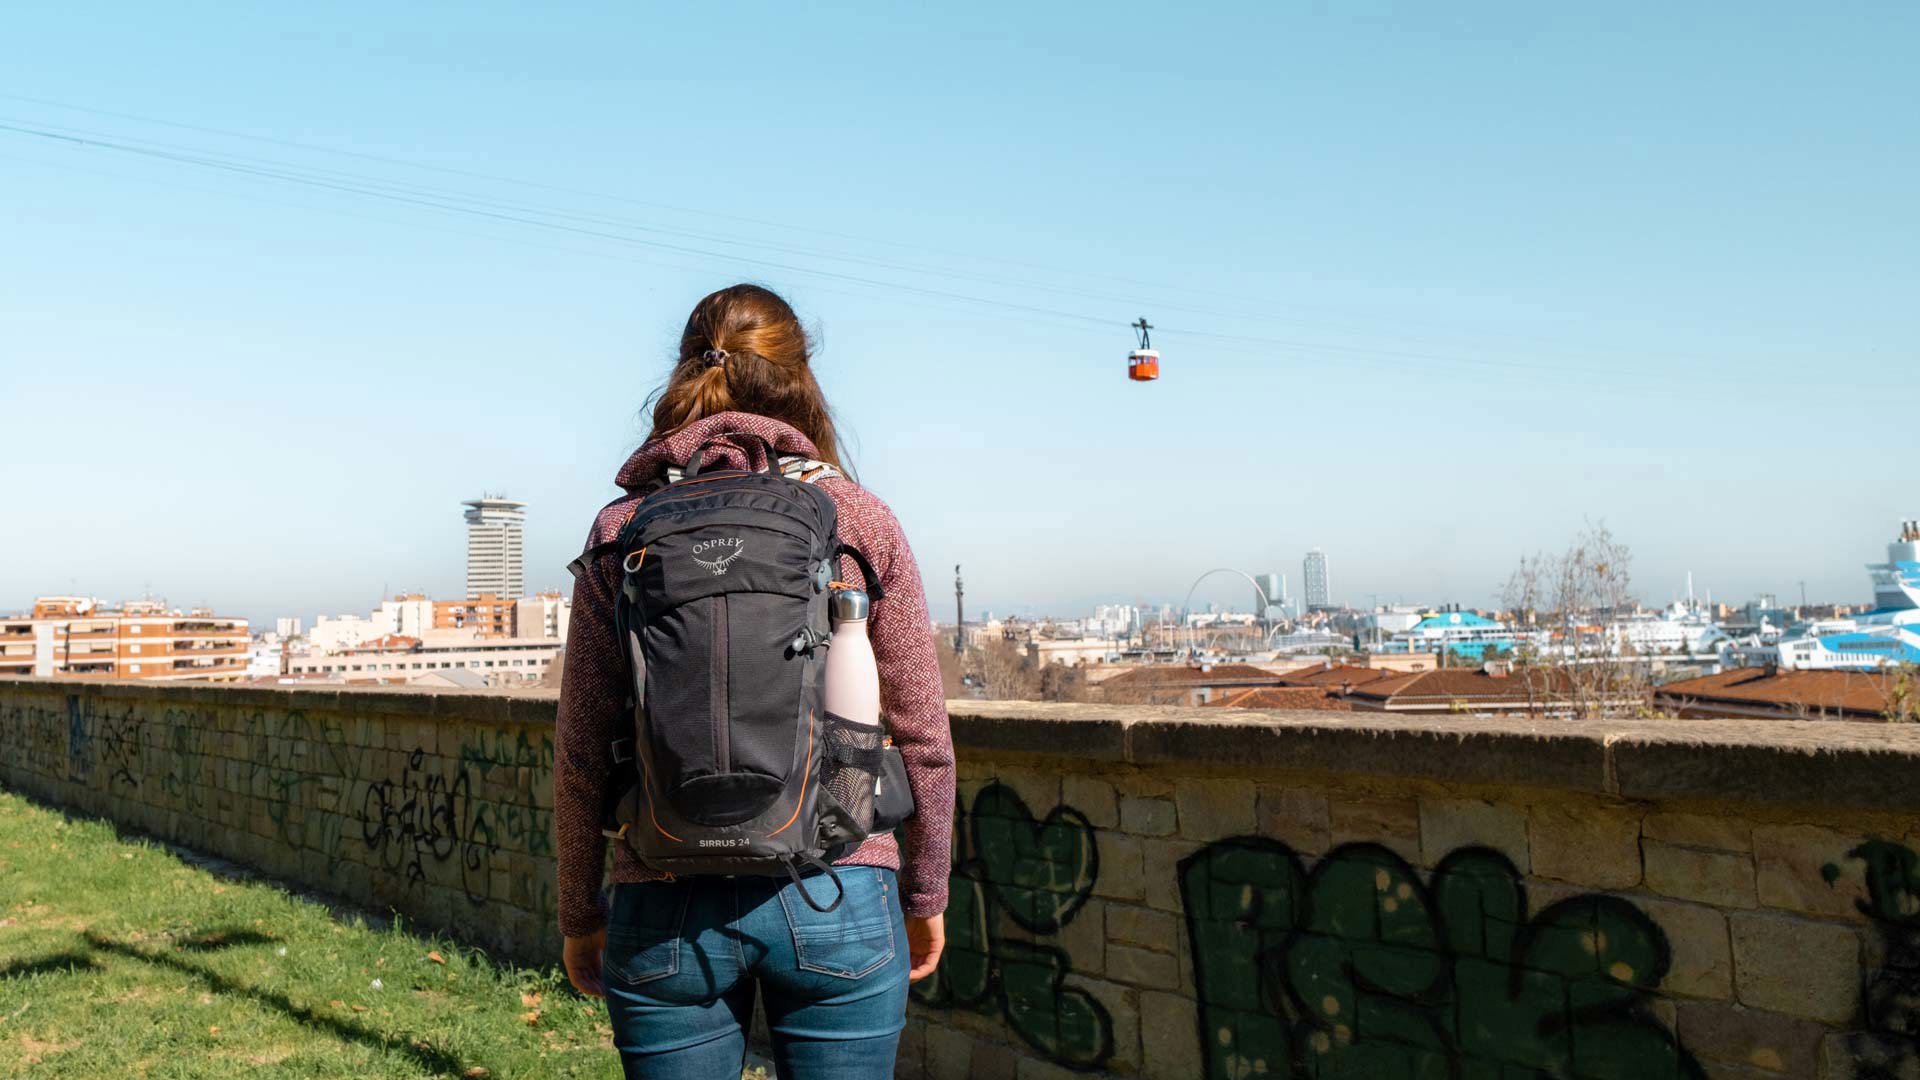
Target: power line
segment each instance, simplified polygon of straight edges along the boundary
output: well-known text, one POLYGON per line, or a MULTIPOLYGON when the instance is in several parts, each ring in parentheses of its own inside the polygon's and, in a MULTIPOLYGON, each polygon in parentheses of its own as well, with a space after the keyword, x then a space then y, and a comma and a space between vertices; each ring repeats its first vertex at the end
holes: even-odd
MULTIPOLYGON (((948 272, 803 248, 693 233, 556 208, 525 204, 332 170, 219 154, 132 137, 110 136, 57 125, 0 122, 0 131, 220 172, 255 180, 286 183, 441 213, 470 216, 513 226, 548 230, 689 257, 740 263, 852 285, 1078 325, 1113 326, 1113 318, 865 276, 606 231, 612 229, 686 237, 735 246, 768 247, 805 257, 846 260, 912 274, 942 274, 948 272)), ((1568 379, 1566 368, 1411 351, 1174 328, 1164 332, 1270 353, 1329 353, 1505 371, 1526 371, 1568 379)), ((1614 367, 1601 374, 1607 384, 1617 383, 1621 375, 1647 375, 1670 381, 1673 371, 1635 372, 1614 367)), ((1375 362, 1372 366, 1429 371, 1423 366, 1375 362)), ((257 136, 240 136, 281 145, 301 145, 257 136)), ((333 152, 380 161, 391 160, 349 151, 333 152)), ((1011 283, 1018 289, 1052 288, 1031 283, 1011 283)), ((1093 294, 1099 299, 1130 303, 1136 300, 1093 294)), ((196 130, 193 125, 171 125, 196 130)))
MULTIPOLYGON (((1228 311, 1198 307, 1189 302, 1133 295, 1119 296, 1034 282, 1015 282, 939 268, 901 266, 847 254, 795 248, 762 240, 733 238, 621 221, 621 226, 719 243, 759 247, 812 257, 847 261, 887 269, 1073 295, 1159 310, 1180 309, 1211 317, 1285 323, 1296 321, 1257 313, 1280 310, 1313 313, 1341 320, 1332 329, 1381 335, 1383 325, 1422 326, 1453 334, 1465 328, 1371 313, 1365 315, 1309 305, 1279 303, 1269 296, 1257 297, 1148 281, 1109 272, 1068 268, 1001 256, 971 253, 890 238, 876 237, 739 215, 328 146, 2 92, 0 99, 269 145, 476 180, 509 185, 787 231, 1063 275, 1085 277, 1143 289, 1184 293, 1242 305, 1242 310, 1228 311)), ((1607 352, 1527 335, 1468 329, 1467 334, 1498 339, 1517 345, 1612 359, 1607 352)), ((1437 344, 1432 338, 1408 338, 1416 343, 1437 344)), ((1684 362, 1693 358, 1666 356, 1662 360, 1684 362)), ((613 219, 587 217, 604 224, 613 219)))

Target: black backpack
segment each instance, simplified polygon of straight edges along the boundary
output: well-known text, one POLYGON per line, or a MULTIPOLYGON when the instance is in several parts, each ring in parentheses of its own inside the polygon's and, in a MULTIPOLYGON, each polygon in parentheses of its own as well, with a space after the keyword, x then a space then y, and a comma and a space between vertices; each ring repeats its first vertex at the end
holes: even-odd
POLYGON ((821 701, 825 651, 830 646, 828 603, 841 554, 860 568, 871 602, 883 601, 881 584, 864 554, 838 540, 836 504, 811 481, 833 473, 830 465, 791 458, 783 465, 773 445, 757 435, 737 432, 707 440, 680 472, 639 500, 615 542, 590 550, 580 562, 610 550, 623 559, 614 619, 632 674, 632 735, 616 739, 607 835, 623 841, 649 868, 676 875, 789 875, 816 909, 833 910, 841 896, 829 862, 911 814, 911 797, 899 753, 880 728, 826 714, 821 701), (723 437, 749 438, 765 446, 767 471, 700 469, 708 445, 723 437), (837 888, 834 901, 822 909, 799 878, 808 867, 826 872, 837 888))

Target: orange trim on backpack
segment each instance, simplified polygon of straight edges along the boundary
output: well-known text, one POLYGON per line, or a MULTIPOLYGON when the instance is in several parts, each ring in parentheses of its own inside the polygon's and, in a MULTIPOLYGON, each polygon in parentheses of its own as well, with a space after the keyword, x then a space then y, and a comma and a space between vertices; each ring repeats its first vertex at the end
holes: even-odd
POLYGON ((640 786, 646 798, 649 820, 658 833, 677 843, 685 843, 682 839, 665 830, 658 822, 654 810, 654 803, 651 790, 650 777, 646 768, 646 761, 636 748, 635 761, 641 767, 640 786))

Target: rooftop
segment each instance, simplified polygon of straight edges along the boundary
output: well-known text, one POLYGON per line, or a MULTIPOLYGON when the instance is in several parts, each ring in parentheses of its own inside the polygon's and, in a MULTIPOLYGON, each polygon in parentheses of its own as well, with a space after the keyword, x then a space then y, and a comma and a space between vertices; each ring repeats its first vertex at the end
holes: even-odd
POLYGON ((1679 708, 1691 703, 1718 702, 1772 707, 1785 715, 1800 711, 1876 718, 1883 717, 1889 705, 1890 676, 1842 671, 1814 671, 1743 668, 1670 683, 1659 688, 1655 697, 1663 706, 1679 708))

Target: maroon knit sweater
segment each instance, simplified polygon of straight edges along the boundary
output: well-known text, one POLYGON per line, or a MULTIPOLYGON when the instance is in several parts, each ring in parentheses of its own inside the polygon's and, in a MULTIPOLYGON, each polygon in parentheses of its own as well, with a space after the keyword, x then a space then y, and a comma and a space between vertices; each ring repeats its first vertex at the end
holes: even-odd
MULTIPOLYGON (((886 595, 873 605, 868 628, 879 671, 882 709, 890 734, 902 752, 916 803, 916 814, 898 831, 905 859, 892 834, 871 838, 838 863, 898 869, 906 914, 932 917, 946 907, 955 781, 952 746, 929 615, 918 569, 898 522, 880 499, 844 477, 830 476, 816 482, 837 504, 839 536, 869 557, 886 595)), ((554 817, 558 849, 558 919, 564 936, 588 936, 607 923, 602 888, 606 841, 599 829, 610 765, 609 743, 628 727, 626 661, 614 630, 613 609, 618 586, 618 560, 609 556, 582 573, 575 585, 558 715, 554 772, 554 817)), ((708 417, 636 451, 616 475, 616 483, 628 493, 599 512, 588 537, 588 547, 615 539, 643 489, 659 480, 666 465, 682 465, 708 437, 738 430, 771 440, 781 452, 812 457, 818 452, 808 439, 789 425, 757 415, 730 412, 708 417)), ((613 881, 623 883, 660 879, 623 844, 616 845, 613 881)), ((760 464, 757 443, 751 451, 727 439, 709 450, 709 458, 739 468, 760 464)), ((840 580, 864 581, 852 559, 841 559, 840 580)))

